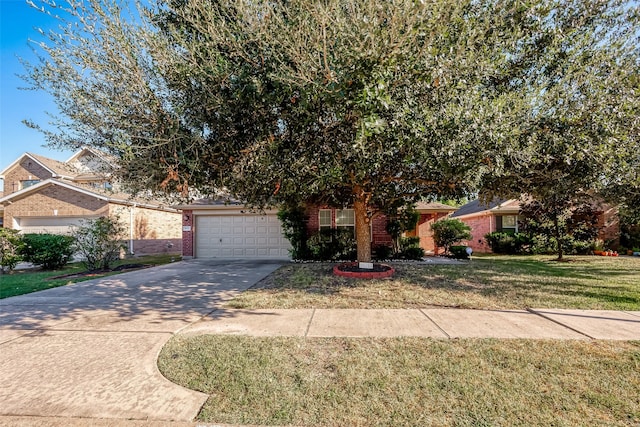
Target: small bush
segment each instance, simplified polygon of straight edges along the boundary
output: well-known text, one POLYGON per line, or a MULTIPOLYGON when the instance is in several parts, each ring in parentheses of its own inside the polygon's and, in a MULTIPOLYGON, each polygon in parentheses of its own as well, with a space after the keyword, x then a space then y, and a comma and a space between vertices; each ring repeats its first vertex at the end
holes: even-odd
POLYGON ((104 269, 108 269, 113 262, 119 259, 121 250, 126 248, 123 237, 124 235, 124 226, 119 222, 117 218, 103 217, 100 218, 87 220, 73 232, 76 240, 76 249, 78 253, 83 259, 83 263, 88 270, 104 269))
POLYGON ((305 259, 309 258, 309 252, 307 246, 307 237, 306 220, 308 219, 303 208, 299 206, 283 208, 277 214, 282 224, 283 233, 290 243, 292 248, 289 251, 291 255, 292 259, 305 259))
POLYGON ((492 252, 499 254, 519 254, 544 253, 548 250, 544 244, 532 238, 525 234, 521 233, 492 232, 485 235, 485 239, 491 248, 492 252))
POLYGON ((374 259, 379 260, 387 260, 392 258, 393 256, 394 250, 391 246, 380 244, 382 245, 378 245, 373 248, 374 259))
POLYGON ((43 269, 50 270, 61 268, 69 262, 74 252, 73 248, 74 238, 70 236, 50 234, 25 234, 23 238, 24 245, 21 250, 21 254, 24 261, 30 262, 36 265, 40 265, 43 269))
POLYGON ((312 259, 317 260, 351 260, 356 258, 357 249, 355 239, 352 230, 348 229, 334 229, 330 230, 323 230, 311 236, 306 243, 312 259))
POLYGON ((433 236, 436 246, 445 248, 445 253, 450 253, 450 246, 458 242, 471 239, 472 237, 470 227, 458 219, 442 219, 432 224, 431 228, 433 232, 433 236))
POLYGON ((410 247, 403 249, 400 253, 400 257, 404 259, 411 260, 421 260, 424 256, 425 253, 423 248, 419 247, 410 247))
POLYGON ((469 256, 466 250, 467 250, 468 246, 461 245, 457 245, 455 246, 451 246, 450 248, 450 252, 453 258, 458 259, 469 259, 469 256))
POLYGON ((5 269, 10 271, 14 269, 16 265, 20 262, 22 258, 20 254, 22 246, 24 245, 22 238, 18 233, 18 231, 10 229, 0 228, 0 272, 4 272, 5 269))
POLYGON ((401 238, 400 243, 400 249, 399 256, 404 259, 411 260, 421 260, 424 256, 424 249, 420 247, 420 238, 416 236, 408 237, 401 238))

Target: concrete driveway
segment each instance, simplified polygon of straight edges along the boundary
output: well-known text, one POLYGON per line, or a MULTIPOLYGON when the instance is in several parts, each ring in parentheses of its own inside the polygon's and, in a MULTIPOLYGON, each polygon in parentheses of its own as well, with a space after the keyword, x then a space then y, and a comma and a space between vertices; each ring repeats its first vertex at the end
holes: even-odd
POLYGON ((16 297, 0 300, 0 416, 77 417, 119 419, 191 421, 208 397, 204 394, 185 389, 166 380, 157 370, 156 359, 162 347, 173 334, 206 316, 235 294, 246 289, 279 267, 283 261, 256 261, 192 260, 141 270, 16 297))

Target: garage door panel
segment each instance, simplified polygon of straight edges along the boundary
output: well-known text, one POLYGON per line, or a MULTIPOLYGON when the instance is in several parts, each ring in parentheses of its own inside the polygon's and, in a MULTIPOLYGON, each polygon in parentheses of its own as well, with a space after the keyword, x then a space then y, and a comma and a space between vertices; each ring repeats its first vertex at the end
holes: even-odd
POLYGON ((71 234, 76 227, 81 226, 86 218, 80 217, 49 217, 43 218, 21 217, 22 218, 15 218, 20 231, 25 234, 36 233, 61 234, 71 234))
POLYGON ((283 235, 279 220, 276 215, 246 215, 204 215, 196 216, 195 239, 195 256, 200 258, 215 257, 232 257, 236 258, 251 257, 288 257, 290 245, 288 241, 283 235))

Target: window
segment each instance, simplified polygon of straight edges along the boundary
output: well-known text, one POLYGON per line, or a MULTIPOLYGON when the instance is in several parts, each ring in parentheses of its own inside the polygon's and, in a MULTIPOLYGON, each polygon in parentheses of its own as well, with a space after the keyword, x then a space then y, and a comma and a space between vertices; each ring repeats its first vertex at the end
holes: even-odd
POLYGON ((345 209, 343 210, 336 210, 336 227, 355 227, 355 218, 353 209, 345 209))
POLYGON ((336 210, 336 228, 351 228, 355 233, 355 217, 353 209, 346 209, 342 210, 336 210))
POLYGON ((513 229, 516 233, 517 231, 517 215, 506 215, 502 216, 502 228, 505 229, 513 229))
POLYGON ((40 180, 22 180, 24 181, 20 181, 21 185, 21 189, 25 189, 34 185, 40 182, 40 180))
POLYGON ((327 230, 332 228, 332 224, 331 211, 330 209, 322 209, 320 210, 319 211, 319 229, 322 230, 327 230))

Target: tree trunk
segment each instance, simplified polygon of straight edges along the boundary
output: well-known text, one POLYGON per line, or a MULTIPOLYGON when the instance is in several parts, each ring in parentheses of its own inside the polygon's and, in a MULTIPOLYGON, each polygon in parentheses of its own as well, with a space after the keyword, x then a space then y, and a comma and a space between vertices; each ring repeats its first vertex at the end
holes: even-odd
POLYGON ((355 227, 357 250, 357 262, 371 262, 372 258, 371 249, 371 236, 370 219, 367 211, 368 197, 364 192, 360 191, 355 193, 354 207, 355 227))

